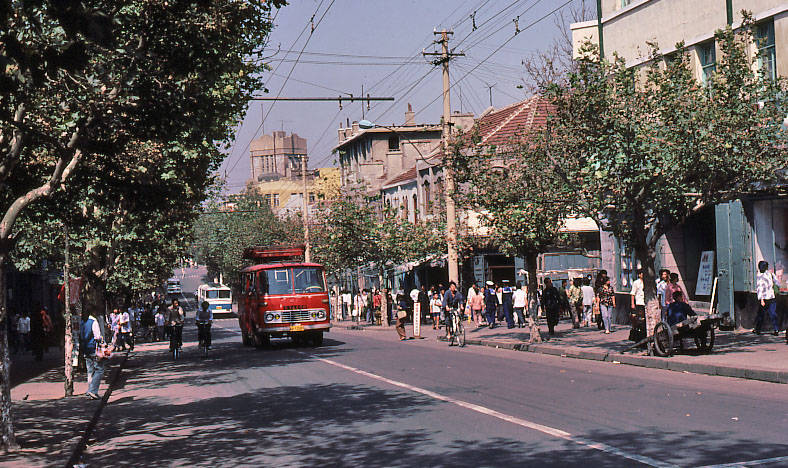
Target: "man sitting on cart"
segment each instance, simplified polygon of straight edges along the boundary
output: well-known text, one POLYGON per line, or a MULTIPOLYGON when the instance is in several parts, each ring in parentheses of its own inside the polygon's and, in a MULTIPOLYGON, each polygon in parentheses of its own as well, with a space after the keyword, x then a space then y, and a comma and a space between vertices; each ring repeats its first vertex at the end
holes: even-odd
POLYGON ((684 302, 683 294, 680 290, 673 293, 673 302, 668 305, 666 316, 666 320, 671 327, 686 320, 690 316, 698 315, 693 310, 690 305, 684 302))

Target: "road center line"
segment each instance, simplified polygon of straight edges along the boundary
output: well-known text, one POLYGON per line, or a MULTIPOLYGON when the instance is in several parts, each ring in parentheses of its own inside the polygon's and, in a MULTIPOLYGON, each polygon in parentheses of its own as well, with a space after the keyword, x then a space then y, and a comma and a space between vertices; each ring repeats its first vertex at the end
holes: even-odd
POLYGON ((646 456, 629 453, 609 445, 573 435, 565 431, 515 417, 492 409, 443 395, 418 387, 397 381, 328 359, 316 357, 307 353, 296 351, 297 353, 309 356, 317 360, 355 373, 379 381, 414 392, 419 393, 434 399, 446 402, 526 428, 538 431, 551 436, 565 440, 590 448, 639 462, 646 465, 665 468, 676 468, 678 465, 662 462, 646 456))

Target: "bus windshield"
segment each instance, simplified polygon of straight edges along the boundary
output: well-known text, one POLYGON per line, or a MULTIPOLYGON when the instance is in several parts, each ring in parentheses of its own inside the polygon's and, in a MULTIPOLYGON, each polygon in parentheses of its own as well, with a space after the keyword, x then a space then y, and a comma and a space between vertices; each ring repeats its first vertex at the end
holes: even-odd
POLYGON ((227 290, 207 290, 205 293, 205 298, 210 299, 231 299, 231 291, 227 290))
POLYGON ((263 288, 264 293, 272 295, 313 293, 325 292, 322 270, 314 267, 299 267, 291 268, 268 269, 261 272, 261 278, 264 283, 263 288))

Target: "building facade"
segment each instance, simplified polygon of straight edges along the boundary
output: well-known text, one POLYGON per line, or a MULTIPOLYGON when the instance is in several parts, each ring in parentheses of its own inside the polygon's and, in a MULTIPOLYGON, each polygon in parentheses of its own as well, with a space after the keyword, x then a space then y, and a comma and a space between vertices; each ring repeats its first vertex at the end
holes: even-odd
MULTIPOLYGON (((683 41, 690 56, 696 79, 702 83, 714 73, 720 50, 714 39, 714 32, 729 25, 736 29, 742 22, 742 10, 750 12, 755 20, 754 41, 749 47, 755 68, 773 78, 788 75, 788 3, 774 0, 730 0, 726 2, 711 0, 598 0, 603 15, 600 19, 571 25, 575 54, 579 55, 582 44, 587 40, 599 45, 605 56, 620 55, 630 68, 649 64, 649 42, 658 44, 660 54, 667 59, 676 51, 676 44, 683 41)), ((657 266, 679 273, 682 286, 692 300, 706 302, 709 308, 713 299, 708 289, 698 290, 697 285, 703 252, 713 252, 713 269, 717 282, 716 304, 719 312, 729 314, 736 326, 752 327, 757 307, 755 296, 755 277, 759 260, 766 260, 780 282, 782 308, 786 306, 788 291, 788 242, 788 225, 785 220, 788 213, 788 199, 780 194, 730 201, 704 210, 684 224, 661 237, 657 249, 657 266)), ((609 270, 618 293, 628 293, 638 265, 624 244, 607 233, 602 233, 603 268, 609 270)), ((780 192, 785 194, 785 183, 780 192)))

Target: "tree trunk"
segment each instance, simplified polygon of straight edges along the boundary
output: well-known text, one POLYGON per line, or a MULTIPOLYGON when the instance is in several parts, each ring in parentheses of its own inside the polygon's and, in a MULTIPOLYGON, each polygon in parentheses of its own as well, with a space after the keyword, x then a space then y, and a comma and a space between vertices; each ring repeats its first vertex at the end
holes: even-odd
POLYGON ((64 392, 66 397, 73 396, 73 368, 72 364, 73 360, 72 356, 73 352, 73 339, 72 316, 70 306, 70 282, 69 259, 69 243, 68 228, 65 226, 64 279, 64 315, 65 323, 64 346, 64 392))
MULTIPOLYGON (((656 254, 655 249, 647 240, 645 234, 637 236, 636 243, 638 244, 634 246, 635 254, 640 263, 640 268, 643 272, 644 292, 645 297, 646 335, 652 337, 655 325, 662 319, 661 306, 658 299, 656 289, 656 282, 657 276, 655 266, 655 258, 656 254)), ((649 353, 653 352, 650 346, 649 353)))
POLYGON ((530 332, 529 343, 541 343, 543 340, 538 322, 538 312, 537 289, 538 285, 537 280, 537 258, 538 254, 533 252, 527 252, 524 257, 526 262, 528 275, 528 316, 527 320, 530 332))
POLYGON ((10 394, 10 356, 8 347, 7 326, 6 290, 5 267, 7 256, 7 251, 0 253, 0 453, 16 451, 20 448, 16 442, 13 422, 12 405, 10 394))

